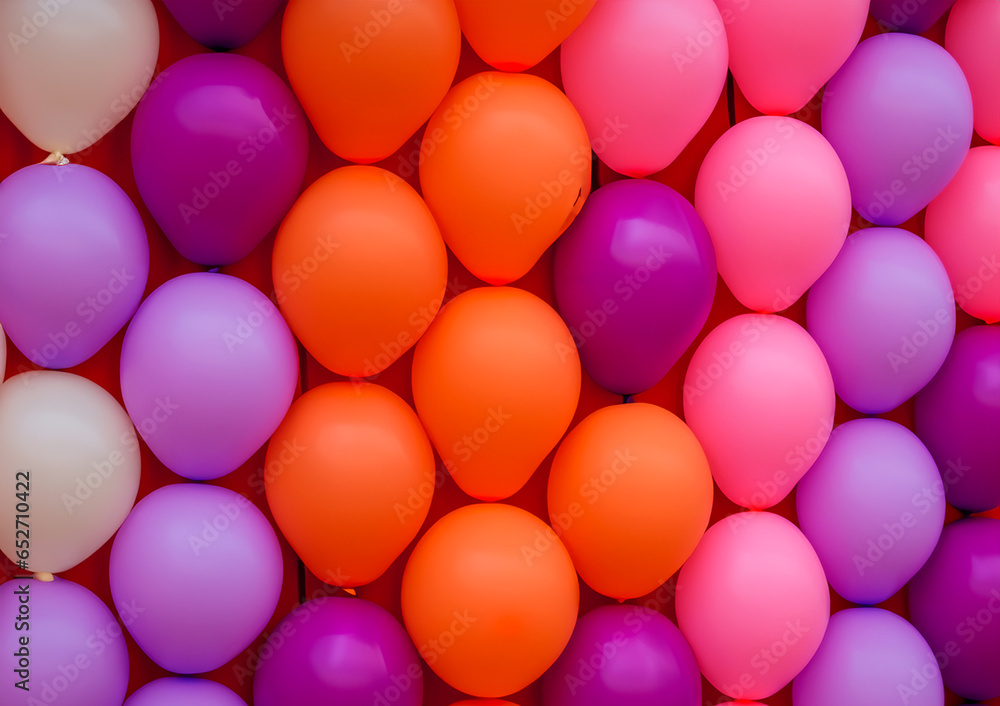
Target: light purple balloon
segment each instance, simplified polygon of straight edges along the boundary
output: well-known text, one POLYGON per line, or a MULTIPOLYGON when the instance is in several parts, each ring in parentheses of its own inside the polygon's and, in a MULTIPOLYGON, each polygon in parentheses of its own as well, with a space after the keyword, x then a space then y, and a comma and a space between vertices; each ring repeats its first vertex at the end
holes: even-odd
POLYGON ((225 686, 215 682, 203 679, 180 677, 168 677, 151 681, 139 689, 125 702, 124 706, 246 706, 246 702, 225 686))
POLYGON ((34 165, 21 169, 0 183, 0 321, 16 347, 37 366, 54 369, 70 368, 89 359, 111 340, 135 313, 144 292, 149 270, 149 252, 145 228, 135 205, 115 182, 97 170, 80 165, 34 165))
POLYGON ((880 414, 896 408, 925 386, 941 367, 951 346, 955 330, 955 304, 950 282, 945 268, 932 248, 916 235, 897 228, 870 228, 853 233, 829 269, 811 288, 807 302, 807 328, 823 352, 829 364, 838 396, 854 409, 867 414, 880 414))
POLYGON ((32 706, 36 704, 57 704, 61 706, 106 706, 123 703, 129 681, 129 663, 125 638, 114 615, 98 597, 80 585, 58 578, 51 582, 15 578, 0 586, 0 613, 4 616, 0 624, 0 670, 4 674, 0 684, 0 702, 5 706, 32 706), (27 686, 31 691, 19 688, 18 683, 27 686))
POLYGON ((129 606, 133 614, 125 626, 140 648, 158 665, 177 674, 198 674, 218 668, 247 648, 266 626, 276 608, 282 584, 283 568, 281 549, 272 527, 257 507, 241 495, 224 488, 204 484, 184 483, 161 487, 144 498, 133 509, 113 541, 109 567, 110 587, 116 606, 129 606))
POLYGON ((945 188, 961 167, 970 146, 973 127, 972 99, 968 83, 958 63, 939 45, 922 37, 906 34, 884 34, 862 42, 826 86, 821 113, 822 132, 837 152, 847 173, 854 207, 863 218, 877 225, 899 225, 914 216, 945 188))
POLYGON ((868 418, 846 422, 835 429, 822 453, 797 486, 796 504, 799 526, 817 552, 831 587, 850 602, 867 605, 878 604, 895 594, 916 574, 934 550, 943 528, 946 507, 943 485, 932 457, 917 437, 905 427, 887 420, 868 418))
POLYGON ((947 10, 954 4, 955 0, 871 0, 870 11, 873 18, 885 29, 902 31, 912 34, 922 34, 940 19, 947 10))
POLYGON ((189 479, 216 479, 237 469, 269 439, 291 405, 298 378, 298 352, 289 328, 272 302, 255 287, 236 277, 215 273, 192 273, 169 280, 154 291, 140 307, 126 333, 121 354, 121 385, 125 406, 138 431, 156 457, 171 470, 189 479))
POLYGON ((886 706, 893 704, 912 706, 944 706, 944 690, 941 673, 933 652, 921 635, 910 623, 894 613, 877 608, 855 608, 840 611, 831 616, 823 641, 812 660, 793 681, 792 693, 795 706, 886 706))
POLYGON ((268 23, 283 0, 164 0, 164 4, 184 30, 195 40, 207 47, 215 49, 230 49, 240 47, 254 39, 268 23))

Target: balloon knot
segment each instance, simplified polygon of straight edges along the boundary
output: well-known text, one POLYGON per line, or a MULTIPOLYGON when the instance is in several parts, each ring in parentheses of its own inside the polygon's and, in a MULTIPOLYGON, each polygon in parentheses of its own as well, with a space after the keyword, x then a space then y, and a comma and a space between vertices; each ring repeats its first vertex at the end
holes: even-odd
POLYGON ((357 596, 357 593, 355 589, 351 588, 341 587, 341 590, 353 596, 357 596))
POLYGON ((47 164, 59 166, 69 164, 68 158, 60 152, 56 151, 51 153, 40 164, 47 164))
POLYGON ((48 572, 36 572, 33 577, 36 580, 43 582, 53 582, 54 578, 53 574, 48 572))

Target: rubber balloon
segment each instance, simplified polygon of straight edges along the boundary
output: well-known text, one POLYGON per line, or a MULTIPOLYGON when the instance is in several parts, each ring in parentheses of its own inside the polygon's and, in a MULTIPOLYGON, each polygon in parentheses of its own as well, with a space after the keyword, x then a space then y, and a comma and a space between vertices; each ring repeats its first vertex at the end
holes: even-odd
POLYGON ((0 324, 0 382, 4 381, 3 380, 6 364, 6 336, 2 324, 0 324))
POLYGON ((133 693, 123 706, 173 706, 182 703, 188 706, 247 706, 245 702, 231 690, 221 684, 203 679, 172 677, 166 677, 149 682, 133 693))
POLYGON ((240 47, 254 39, 268 23, 281 4, 281 0, 239 0, 235 2, 190 2, 190 0, 164 0, 164 4, 174 18, 189 35, 204 46, 215 49, 230 49, 240 47))
POLYGON ((871 0, 871 14, 883 31, 896 30, 914 34, 921 34, 927 31, 951 6, 956 0, 871 0))
POLYGON ((1000 31, 1000 7, 993 3, 976 0, 958 0, 952 8, 948 18, 944 43, 946 50, 955 58, 969 82, 974 108, 973 118, 975 130, 986 140, 1000 146, 1000 93, 995 89, 1000 83, 1000 44, 995 41, 1000 31))

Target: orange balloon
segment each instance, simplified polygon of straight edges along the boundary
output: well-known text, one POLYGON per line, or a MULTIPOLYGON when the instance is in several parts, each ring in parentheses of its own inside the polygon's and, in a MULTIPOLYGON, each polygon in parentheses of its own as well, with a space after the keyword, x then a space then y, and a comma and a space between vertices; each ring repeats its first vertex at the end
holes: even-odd
POLYGON ((417 347, 413 358, 412 383, 415 406, 443 462, 461 489, 481 501, 507 498, 521 488, 568 428, 579 400, 581 384, 580 360, 570 333, 556 312, 533 294, 510 287, 482 287, 463 292, 446 305, 417 347))
POLYGON ((461 46, 461 33, 454 0, 290 0, 282 22, 282 55, 290 83, 323 143, 334 153, 352 162, 371 163, 392 155, 426 121, 448 91, 457 70, 461 46))
POLYGON ((428 666, 451 686, 472 696, 497 697, 516 692, 536 680, 553 664, 570 639, 578 615, 579 587, 569 553, 545 523, 523 509, 503 504, 475 504, 457 509, 436 522, 416 545, 404 571, 401 592, 402 615, 410 637, 428 666))
POLYGON ((279 228, 273 251, 272 272, 277 300, 288 325, 310 353, 329 370, 345 376, 368 377, 384 370, 418 341, 440 308, 447 280, 447 252, 434 219, 418 193, 396 175, 372 166, 349 166, 329 172, 310 186, 298 199, 279 228))
POLYGON ((427 515, 436 482, 433 451, 416 414, 402 399, 387 389, 371 383, 329 383, 309 390, 296 400, 269 443, 266 456, 264 479, 268 504, 283 535, 313 574, 331 585, 350 587, 364 585, 378 578, 413 540, 427 515))
POLYGON ((475 75, 453 87, 431 118, 423 137, 419 174, 424 197, 439 224, 446 243, 471 273, 491 284, 506 284, 523 276, 576 217, 591 189, 591 151, 583 121, 565 95, 549 82, 531 75, 488 72, 475 75))
POLYGON ((470 699, 468 700, 464 700, 453 703, 452 706, 518 706, 512 702, 500 699, 470 699))
POLYGON ((648 594, 672 576, 691 555, 709 524, 714 490, 707 458, 694 434, 677 416, 653 404, 631 403, 601 408, 584 419, 566 436, 553 459, 548 486, 548 516, 570 553, 582 579, 597 592, 621 600, 648 594))

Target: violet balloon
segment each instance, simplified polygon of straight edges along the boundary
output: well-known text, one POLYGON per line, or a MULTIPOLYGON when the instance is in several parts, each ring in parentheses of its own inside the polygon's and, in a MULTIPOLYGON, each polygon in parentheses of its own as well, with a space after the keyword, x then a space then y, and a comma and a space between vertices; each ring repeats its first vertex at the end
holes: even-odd
POLYGON ((232 54, 200 54, 184 58, 163 71, 137 107, 131 137, 132 163, 138 190, 154 218, 180 254, 196 263, 219 266, 243 259, 283 217, 300 191, 307 161, 308 141, 305 119, 292 91, 268 68, 248 57, 232 54))
POLYGON ((240 47, 254 39, 268 23, 281 4, 283 0, 227 0, 208 2, 201 0, 164 0, 164 4, 183 29, 195 40, 207 47, 215 49, 230 49, 240 47))
POLYGON ((125 702, 124 706, 184 706, 246 706, 246 702, 225 686, 209 680, 183 677, 165 677, 148 683, 139 689, 125 702))
POLYGON ((558 242, 554 264, 554 281, 559 309, 572 333, 587 372, 602 387, 621 394, 639 393, 655 385, 674 365, 706 323, 715 293, 717 278, 715 254, 708 232, 694 208, 676 191, 655 181, 624 180, 602 187, 589 198, 578 217, 558 242))
POLYGON ((948 9, 954 4, 955 0, 871 0, 870 13, 883 30, 896 30, 912 34, 922 34, 941 18, 948 9))

